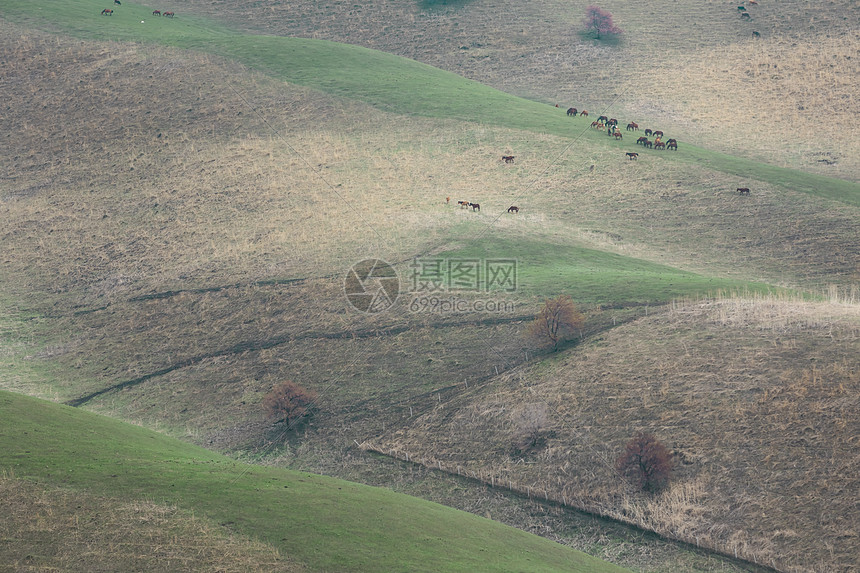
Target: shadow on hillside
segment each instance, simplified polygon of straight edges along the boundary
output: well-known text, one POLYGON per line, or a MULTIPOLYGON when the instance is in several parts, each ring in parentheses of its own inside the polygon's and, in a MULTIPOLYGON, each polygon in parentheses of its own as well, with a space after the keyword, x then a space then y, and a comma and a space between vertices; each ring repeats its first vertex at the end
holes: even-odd
POLYGON ((418 0, 418 4, 421 9, 429 10, 442 7, 459 7, 464 6, 472 2, 472 0, 418 0))

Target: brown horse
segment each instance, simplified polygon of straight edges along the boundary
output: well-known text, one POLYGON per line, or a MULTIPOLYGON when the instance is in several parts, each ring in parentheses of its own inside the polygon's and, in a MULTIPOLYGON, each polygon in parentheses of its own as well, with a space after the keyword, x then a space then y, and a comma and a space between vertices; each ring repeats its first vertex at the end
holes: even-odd
POLYGON ((656 150, 660 149, 665 150, 666 146, 665 142, 659 141, 655 141, 652 147, 656 150))
POLYGON ((501 159, 506 163, 514 163, 515 156, 502 156, 501 159))
POLYGON ((462 208, 460 209, 465 208, 470 205, 468 201, 458 201, 457 204, 462 208))
POLYGON ((113 10, 111 9, 107 9, 107 8, 102 10, 101 15, 107 15, 112 16, 113 12, 113 10))
POLYGON ((587 117, 589 116, 588 112, 585 110, 584 110, 580 112, 580 117, 584 116, 587 117))
POLYGON ((639 125, 635 122, 631 122, 627 124, 626 129, 629 131, 634 131, 639 129, 639 125))
POLYGON ((477 203, 469 203, 469 206, 471 206, 474 212, 475 211, 480 211, 480 205, 477 203))
POLYGON ((167 11, 162 13, 162 16, 165 17, 173 18, 174 16, 174 12, 170 11, 167 11))
POLYGON ((667 149, 672 149, 677 151, 677 143, 676 139, 672 138, 674 139, 668 139, 666 143, 667 149))
POLYGON ((638 159, 638 153, 634 152, 626 152, 626 155, 630 161, 631 160, 638 159))
POLYGON ((597 121, 593 121, 591 125, 591 128, 601 130, 603 130, 605 126, 604 125, 603 123, 597 121))
POLYGON ((619 131, 615 131, 613 134, 616 140, 622 139, 623 137, 621 132, 619 131))
POLYGON ((664 133, 662 131, 658 130, 654 131, 652 133, 655 138, 659 138, 663 137, 664 133))
POLYGON ((567 110, 567 116, 573 116, 575 117, 579 111, 575 108, 572 107, 567 110))
POLYGON ((643 143, 643 146, 647 148, 653 148, 653 142, 650 140, 646 139, 643 143))
POLYGON ((749 195, 750 193, 750 189, 748 188, 737 188, 737 191, 739 195, 749 195))
POLYGON ((602 115, 598 117, 597 121, 601 123, 605 123, 609 121, 609 119, 607 116, 603 115, 602 115))
POLYGON ((649 136, 653 134, 653 132, 650 128, 646 128, 644 131, 645 136, 649 136))
POLYGON ((643 136, 642 136, 637 139, 636 144, 643 144, 648 141, 647 137, 643 136))
POLYGON ((519 207, 517 206, 510 206, 507 211, 509 213, 518 213, 519 209, 519 207))
POLYGON ((161 16, 161 11, 159 10, 154 10, 152 13, 153 16, 161 16))

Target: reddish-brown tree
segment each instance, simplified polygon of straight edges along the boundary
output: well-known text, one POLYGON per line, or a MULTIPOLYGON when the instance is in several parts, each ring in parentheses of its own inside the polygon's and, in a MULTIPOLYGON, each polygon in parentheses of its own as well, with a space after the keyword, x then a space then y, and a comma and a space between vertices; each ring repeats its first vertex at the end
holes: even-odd
POLYGON ((264 397, 262 405, 267 417, 276 421, 284 421, 289 425, 293 425, 304 416, 309 413, 310 408, 317 398, 317 394, 291 381, 286 381, 277 385, 264 397))
POLYGON ((651 434, 640 432, 633 437, 628 443, 623 454, 619 457, 616 463, 616 469, 624 477, 628 479, 643 491, 656 491, 666 486, 671 476, 673 462, 671 453, 651 434))
POLYGON ((585 322, 585 317, 578 309, 569 295, 561 295, 553 299, 547 300, 544 306, 534 320, 528 327, 528 335, 540 344, 551 343, 555 351, 565 335, 582 328, 585 322))
POLYGON ((586 8, 586 14, 583 23, 586 32, 595 34, 596 39, 600 40, 602 36, 623 34, 623 30, 614 24, 613 17, 611 13, 594 5, 591 5, 586 8))

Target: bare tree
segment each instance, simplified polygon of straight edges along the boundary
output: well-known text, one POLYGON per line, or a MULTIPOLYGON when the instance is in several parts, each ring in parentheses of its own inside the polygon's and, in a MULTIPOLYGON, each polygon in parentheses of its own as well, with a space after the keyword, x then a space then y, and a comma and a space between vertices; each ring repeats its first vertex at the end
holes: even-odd
POLYGON ((618 459, 616 463, 616 468, 619 473, 644 491, 656 491, 667 485, 671 475, 673 465, 672 454, 653 435, 640 432, 629 441, 624 452, 618 459))
POLYGON ((529 327, 528 335, 540 344, 552 343, 553 350, 557 350, 559 344, 567 334, 582 328, 585 322, 585 316, 578 310, 570 295, 561 295, 557 297, 546 301, 544 306, 529 327))
POLYGON ((273 419, 277 422, 283 421, 289 425, 293 425, 304 416, 308 414, 310 409, 317 398, 317 394, 291 381, 284 381, 273 388, 263 399, 262 406, 268 418, 273 419))
POLYGON ((532 449, 537 448, 541 445, 545 438, 545 432, 549 424, 548 407, 545 402, 532 403, 525 404, 514 413, 515 429, 513 444, 518 452, 526 452, 532 449))

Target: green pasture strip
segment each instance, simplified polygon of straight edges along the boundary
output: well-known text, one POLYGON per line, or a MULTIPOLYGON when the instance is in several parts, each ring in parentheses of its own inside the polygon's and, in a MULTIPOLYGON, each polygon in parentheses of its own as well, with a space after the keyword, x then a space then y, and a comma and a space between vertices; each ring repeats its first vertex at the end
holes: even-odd
MULTIPOLYGON (((526 239, 491 238, 478 240, 455 250, 439 253, 433 257, 451 261, 463 260, 470 261, 516 260, 517 278, 516 292, 521 295, 550 297, 569 293, 577 302, 589 304, 663 303, 673 299, 729 291, 745 291, 753 293, 764 293, 779 290, 768 284, 717 277, 711 277, 678 269, 670 266, 580 246, 556 244, 526 239)), ((489 293, 494 296, 502 296, 505 290, 491 286, 489 293)))
POLYGON ((323 571, 525 571, 612 572, 624 570, 542 538, 467 513, 386 490, 320 476, 276 468, 247 465, 148 430, 80 410, 0 390, 0 470, 14 477, 125 499, 151 499, 195 512, 241 533, 267 542, 313 569, 323 571))
MULTIPOLYGON (((634 135, 630 134, 621 142, 616 142, 587 128, 592 118, 567 118, 563 109, 513 96, 457 75, 405 58, 365 48, 327 41, 239 33, 208 19, 181 12, 173 19, 152 17, 152 8, 128 2, 116 6, 106 0, 96 4, 89 0, 43 0, 31 3, 17 0, 0 0, 0 9, 4 17, 38 28, 56 30, 78 37, 104 40, 153 42, 176 47, 203 51, 230 58, 283 80, 347 98, 354 98, 384 110, 399 113, 460 120, 569 137, 583 136, 583 145, 615 145, 622 149, 636 149, 634 135), (100 16, 102 7, 114 8, 114 16, 100 16)), ((754 161, 697 148, 682 141, 677 152, 660 152, 662 157, 681 160, 715 169, 745 179, 760 180, 853 205, 860 205, 860 184, 763 164, 754 161)))

